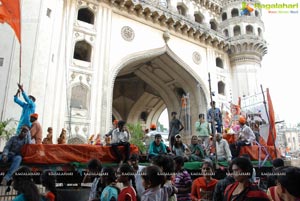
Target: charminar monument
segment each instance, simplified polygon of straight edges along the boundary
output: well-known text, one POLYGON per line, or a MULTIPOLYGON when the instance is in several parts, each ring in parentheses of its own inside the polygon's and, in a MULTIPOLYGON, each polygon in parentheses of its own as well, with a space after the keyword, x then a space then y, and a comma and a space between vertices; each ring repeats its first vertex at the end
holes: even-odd
MULTIPOLYGON (((194 123, 198 118, 199 113, 206 113, 210 103, 209 74, 211 79, 211 91, 218 107, 223 103, 237 102, 238 97, 247 96, 260 91, 260 80, 261 60, 268 50, 264 38, 264 25, 261 19, 261 10, 256 8, 249 12, 242 12, 242 5, 244 1, 252 8, 257 1, 223 0, 39 0, 27 0, 21 2, 22 22, 22 54, 21 81, 26 92, 35 96, 39 121, 42 124, 45 136, 47 127, 53 126, 53 141, 55 142, 62 128, 67 128, 69 143, 85 143, 89 135, 93 133, 106 134, 112 126, 113 119, 122 119, 129 123, 141 122, 144 128, 149 128, 151 123, 156 123, 162 112, 167 108, 169 116, 173 110, 181 115, 182 120, 188 129, 194 131, 194 123)), ((0 113, 1 121, 13 117, 17 122, 22 110, 13 100, 19 80, 19 53, 20 45, 11 28, 6 24, 0 24, 0 113)))

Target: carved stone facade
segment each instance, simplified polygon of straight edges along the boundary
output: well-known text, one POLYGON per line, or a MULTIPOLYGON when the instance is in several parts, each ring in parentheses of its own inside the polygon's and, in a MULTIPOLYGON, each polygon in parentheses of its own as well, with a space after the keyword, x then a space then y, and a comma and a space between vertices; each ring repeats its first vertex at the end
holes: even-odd
MULTIPOLYGON (((130 123, 141 121, 145 129, 152 123, 156 123, 163 110, 168 109, 169 116, 172 111, 181 112, 181 99, 184 94, 189 96, 190 109, 189 116, 192 130, 199 113, 206 113, 209 101, 208 73, 210 73, 212 82, 212 90, 215 94, 214 98, 218 105, 231 101, 236 102, 239 96, 255 93, 257 89, 258 77, 262 58, 266 51, 266 43, 263 38, 264 27, 258 10, 249 16, 240 16, 241 1, 195 0, 128 0, 72 0, 68 1, 46 0, 42 3, 33 0, 23 5, 24 23, 27 31, 23 32, 23 55, 22 82, 26 91, 37 98, 37 108, 44 131, 49 126, 54 127, 54 137, 63 127, 67 129, 70 143, 82 143, 92 134, 105 134, 111 127, 112 119, 122 119, 130 123), (47 8, 53 11, 51 16, 44 16, 43 11, 47 8), (29 25, 26 16, 30 16, 37 21, 29 25), (32 10, 40 11, 31 13, 32 10)), ((0 38, 10 50, 0 51, 0 56, 4 61, 0 76, 4 84, 0 89, 0 102, 5 103, 1 107, 1 119, 12 117, 18 120, 19 108, 10 100, 15 92, 18 78, 13 72, 19 72, 18 63, 18 46, 8 29, 0 27, 0 38)))

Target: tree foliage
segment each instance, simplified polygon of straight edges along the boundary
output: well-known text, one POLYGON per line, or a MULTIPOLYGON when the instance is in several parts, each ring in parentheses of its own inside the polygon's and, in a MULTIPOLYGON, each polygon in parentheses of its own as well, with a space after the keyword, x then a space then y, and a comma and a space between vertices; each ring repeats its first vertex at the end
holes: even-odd
POLYGON ((15 132, 15 128, 10 126, 11 123, 14 123, 14 120, 11 118, 3 121, 0 121, 0 137, 4 136, 6 139, 7 141, 15 132))
POLYGON ((145 153, 146 149, 146 148, 143 141, 144 136, 144 132, 140 123, 139 121, 138 123, 132 124, 127 124, 128 129, 131 135, 130 143, 136 145, 139 149, 141 153, 145 153))

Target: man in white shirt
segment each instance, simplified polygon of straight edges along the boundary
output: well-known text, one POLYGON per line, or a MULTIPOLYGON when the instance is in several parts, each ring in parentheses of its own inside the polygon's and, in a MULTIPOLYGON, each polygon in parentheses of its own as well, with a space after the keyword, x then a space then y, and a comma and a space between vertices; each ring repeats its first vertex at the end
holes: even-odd
POLYGON ((256 138, 254 133, 250 127, 246 125, 246 121, 245 117, 241 116, 239 119, 239 123, 241 127, 239 128, 241 129, 239 133, 239 141, 245 142, 243 143, 246 144, 241 146, 253 145, 252 144, 255 140, 256 138))
MULTIPOLYGON (((111 134, 112 137, 111 142, 112 149, 115 154, 116 154, 118 161, 118 163, 123 163, 123 158, 123 157, 118 148, 120 146, 124 146, 125 156, 125 160, 124 162, 127 162, 129 158, 130 154, 130 142, 129 144, 130 135, 125 125, 126 122, 122 120, 121 119, 118 123, 118 127, 116 129, 115 128, 111 134)), ((109 135, 108 133, 107 135, 109 135)))
POLYGON ((216 136, 216 146, 218 161, 225 161, 225 160, 229 162, 229 160, 230 162, 232 157, 228 142, 226 141, 228 140, 222 139, 222 135, 221 133, 217 133, 216 136))
POLYGON ((234 144, 231 145, 231 149, 233 157, 238 157, 240 152, 241 146, 252 146, 252 144, 255 140, 256 138, 254 133, 250 127, 246 125, 246 118, 242 116, 240 116, 239 119, 240 129, 239 133, 239 137, 238 141, 234 144))

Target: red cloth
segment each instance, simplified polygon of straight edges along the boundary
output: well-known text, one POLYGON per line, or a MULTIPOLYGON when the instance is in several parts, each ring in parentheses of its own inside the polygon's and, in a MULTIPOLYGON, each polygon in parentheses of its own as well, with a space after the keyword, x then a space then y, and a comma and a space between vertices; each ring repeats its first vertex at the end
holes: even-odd
POLYGON ((136 193, 133 187, 131 186, 123 188, 118 196, 118 201, 134 201, 138 200, 136 198, 136 193))
POLYGON ((0 3, 0 23, 4 23, 5 22, 9 24, 11 26, 15 33, 20 43, 21 41, 21 36, 20 9, 20 1, 18 0, 1 0, 0 3))
MULTIPOLYGON (((56 144, 30 144, 28 145, 24 145, 22 149, 23 162, 26 163, 49 164, 54 164, 74 162, 80 162, 85 163, 89 161, 90 159, 95 158, 99 159, 102 162, 114 162, 118 160, 112 151, 111 146, 100 146, 83 144, 81 145, 56 144)), ((134 145, 130 145, 130 154, 136 153, 137 155, 139 152, 138 148, 134 145)), ((119 147, 121 153, 124 153, 124 146, 119 147)))
POLYGON ((192 200, 199 199, 212 199, 213 192, 216 185, 218 181, 219 180, 213 179, 212 179, 207 185, 204 177, 200 177, 196 179, 195 179, 192 184, 191 196, 192 200))
MULTIPOLYGON (((253 145, 251 146, 242 146, 239 155, 242 156, 244 154, 246 154, 250 156, 251 160, 259 160, 259 149, 258 145, 253 145)), ((274 146, 266 146, 267 149, 272 159, 276 159, 275 151, 274 146)), ((266 153, 265 153, 262 148, 261 153, 261 160, 264 160, 266 156, 266 153)), ((278 156, 280 156, 279 153, 280 153, 279 150, 277 150, 278 156)))
MULTIPOLYGON (((246 201, 269 201, 269 199, 266 193, 258 188, 256 185, 252 184, 249 183, 246 187, 248 188, 248 192, 247 190, 243 197, 239 197, 239 199, 237 200, 246 201)), ((225 200, 230 201, 233 193, 237 186, 238 186, 239 182, 236 182, 227 186, 224 192, 224 196, 225 200)))
POLYGON ((48 192, 45 196, 49 201, 55 201, 55 196, 52 192, 48 192))

